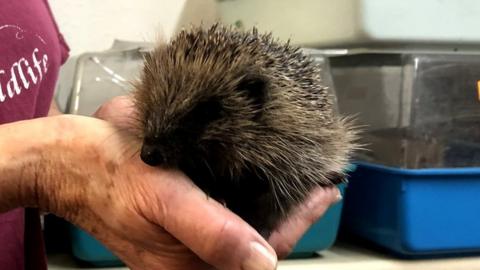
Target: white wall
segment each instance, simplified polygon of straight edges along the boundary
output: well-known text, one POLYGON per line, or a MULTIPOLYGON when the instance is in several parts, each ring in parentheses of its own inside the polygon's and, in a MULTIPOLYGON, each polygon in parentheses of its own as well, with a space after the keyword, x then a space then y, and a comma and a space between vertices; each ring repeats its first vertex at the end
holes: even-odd
POLYGON ((213 9, 215 0, 99 0, 49 0, 53 12, 59 25, 61 31, 64 35, 71 49, 71 55, 77 55, 86 51, 97 51, 109 48, 112 44, 114 39, 121 39, 135 41, 153 41, 160 35, 167 39, 183 24, 192 22, 209 21, 215 16, 213 9))
POLYGON ((60 71, 60 77, 57 84, 56 99, 61 110, 65 109, 72 85, 75 68, 76 56, 84 52, 101 51, 110 48, 115 38, 129 41, 152 42, 160 37, 167 40, 184 25, 203 23, 207 25, 217 20, 217 13, 216 0, 48 0, 60 29, 71 49, 70 58, 60 71))

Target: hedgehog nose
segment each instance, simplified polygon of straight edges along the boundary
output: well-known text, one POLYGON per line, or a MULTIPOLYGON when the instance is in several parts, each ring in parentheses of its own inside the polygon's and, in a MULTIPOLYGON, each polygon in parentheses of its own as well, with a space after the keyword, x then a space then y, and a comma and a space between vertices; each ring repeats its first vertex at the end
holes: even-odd
POLYGON ((156 166, 164 164, 166 162, 165 158, 157 147, 145 144, 142 147, 140 156, 142 160, 142 161, 151 166, 156 166))

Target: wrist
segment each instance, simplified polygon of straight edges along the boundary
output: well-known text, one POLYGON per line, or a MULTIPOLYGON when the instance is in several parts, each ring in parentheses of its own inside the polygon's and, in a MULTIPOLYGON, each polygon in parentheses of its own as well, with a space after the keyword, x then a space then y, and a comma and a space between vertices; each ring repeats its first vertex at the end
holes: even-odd
POLYGON ((1 176, 0 181, 0 213, 17 207, 36 206, 36 199, 38 196, 35 185, 35 168, 39 162, 40 156, 36 153, 27 153, 26 147, 19 147, 13 151, 5 151, 4 146, 0 146, 1 151, 0 162, 0 172, 1 176))
POLYGON ((51 165, 54 146, 60 145, 65 138, 66 130, 62 127, 67 121, 62 117, 52 117, 12 123, 10 124, 0 125, 0 196, 0 211, 4 211, 18 207, 38 207, 46 210, 49 207, 47 198, 52 194, 54 177, 57 165, 49 167, 51 165))

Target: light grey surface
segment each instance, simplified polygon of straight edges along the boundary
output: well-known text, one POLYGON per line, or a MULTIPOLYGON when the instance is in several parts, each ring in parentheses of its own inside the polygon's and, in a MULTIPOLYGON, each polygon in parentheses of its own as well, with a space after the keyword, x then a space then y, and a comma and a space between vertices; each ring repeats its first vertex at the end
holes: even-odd
MULTIPOLYGON (((329 250, 322 252, 320 257, 309 259, 302 259, 282 261, 279 263, 278 270, 317 270, 321 269, 336 270, 437 270, 448 270, 452 269, 459 270, 480 270, 480 257, 453 258, 443 259, 407 260, 396 259, 358 246, 340 243, 329 250)), ((129 268, 79 268, 68 255, 57 255, 49 257, 49 270, 107 270, 126 270, 129 268)))

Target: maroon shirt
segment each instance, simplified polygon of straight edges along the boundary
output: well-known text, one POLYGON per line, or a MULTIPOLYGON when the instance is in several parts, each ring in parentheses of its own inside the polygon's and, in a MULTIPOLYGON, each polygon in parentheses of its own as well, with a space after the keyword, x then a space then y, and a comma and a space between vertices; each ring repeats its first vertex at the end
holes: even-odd
MULTIPOLYGON (((48 112, 60 66, 68 56, 68 48, 58 30, 51 13, 46 0, 0 0, 0 124, 21 120, 45 116, 48 112)), ((17 209, 0 215, 0 269, 10 270, 33 269, 46 269, 45 259, 38 212, 33 209, 17 209)), ((36 136, 41 136, 41 134, 32 134, 32 139, 36 136)))

